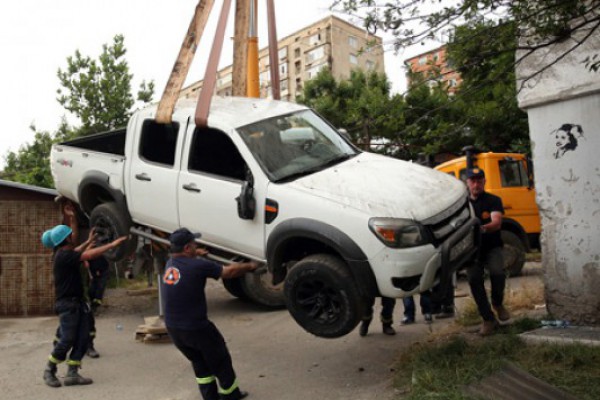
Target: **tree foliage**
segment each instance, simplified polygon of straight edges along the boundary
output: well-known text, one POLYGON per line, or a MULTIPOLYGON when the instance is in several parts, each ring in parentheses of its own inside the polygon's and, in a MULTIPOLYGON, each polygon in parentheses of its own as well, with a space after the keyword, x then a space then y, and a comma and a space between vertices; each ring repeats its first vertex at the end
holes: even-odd
MULTIPOLYGON (((67 58, 66 70, 58 69, 58 77, 62 87, 58 91, 58 102, 69 112, 73 113, 81 122, 80 126, 68 126, 64 116, 56 132, 38 131, 34 126, 30 127, 35 133, 34 142, 25 144, 17 152, 8 152, 5 157, 6 165, 1 178, 44 187, 54 187, 50 170, 49 157, 52 144, 84 135, 115 129, 126 125, 136 101, 131 92, 131 82, 133 75, 129 73, 129 67, 125 57, 126 52, 123 35, 116 35, 111 46, 103 45, 103 50, 97 61, 78 52, 67 58)), ((136 99, 143 103, 151 102, 154 92, 154 82, 141 83, 136 99)))
POLYGON ((313 108, 331 122, 335 127, 346 129, 354 143, 365 149, 377 149, 388 152, 393 145, 392 141, 402 125, 402 113, 398 110, 402 102, 399 96, 390 97, 390 84, 385 74, 356 70, 352 71, 348 79, 338 82, 334 79, 329 70, 322 70, 314 79, 307 82, 302 93, 296 100, 300 103, 305 104, 313 108))
POLYGON ((38 131, 34 125, 29 128, 36 133, 33 142, 25 144, 16 152, 9 152, 6 157, 6 166, 3 172, 2 178, 9 180, 42 187, 53 188, 53 182, 50 169, 49 156, 51 147, 55 142, 67 140, 75 136, 75 133, 63 118, 57 131, 53 133, 46 131, 38 131))
MULTIPOLYGON (((77 50, 74 55, 67 58, 67 66, 65 70, 59 69, 57 74, 62 87, 57 90, 58 95, 57 100, 66 110, 74 114, 82 123, 81 130, 82 134, 96 133, 126 126, 135 102, 131 92, 131 82, 133 75, 129 73, 129 66, 125 59, 126 51, 122 34, 114 37, 111 47, 105 44, 99 58, 95 60, 88 56, 84 56, 77 50)), ((136 99, 146 103, 152 100, 154 89, 154 83, 141 83, 136 99)))

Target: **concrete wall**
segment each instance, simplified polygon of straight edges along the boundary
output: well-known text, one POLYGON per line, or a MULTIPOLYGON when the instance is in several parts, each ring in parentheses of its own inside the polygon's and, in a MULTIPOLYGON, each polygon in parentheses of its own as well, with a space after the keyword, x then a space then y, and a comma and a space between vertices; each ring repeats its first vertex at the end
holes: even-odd
MULTIPOLYGON (((546 48, 523 61, 517 67, 520 106, 528 112, 536 179, 537 199, 542 219, 542 259, 545 270, 545 286, 548 311, 557 318, 565 319, 577 324, 600 325, 600 72, 592 72, 585 68, 583 61, 588 57, 600 52, 600 32, 595 32, 584 44, 540 74, 532 75, 552 63, 575 43, 574 39, 546 48)), ((521 51, 516 57, 524 55, 521 51)))

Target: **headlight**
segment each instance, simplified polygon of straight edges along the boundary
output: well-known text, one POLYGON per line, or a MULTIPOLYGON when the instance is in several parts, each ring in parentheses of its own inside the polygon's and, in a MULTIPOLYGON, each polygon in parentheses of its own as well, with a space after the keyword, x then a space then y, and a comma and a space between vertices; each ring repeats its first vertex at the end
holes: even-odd
POLYGON ((405 248, 423 245, 429 243, 426 232, 423 226, 414 220, 393 218, 371 218, 369 221, 369 227, 379 240, 381 240, 386 246, 394 248, 405 248))

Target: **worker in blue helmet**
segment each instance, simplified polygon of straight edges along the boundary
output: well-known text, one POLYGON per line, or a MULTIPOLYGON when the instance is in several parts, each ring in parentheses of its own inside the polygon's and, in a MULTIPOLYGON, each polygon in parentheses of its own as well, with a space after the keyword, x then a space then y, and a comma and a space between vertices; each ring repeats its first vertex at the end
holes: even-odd
POLYGON ((59 323, 60 337, 53 348, 43 375, 44 381, 49 387, 58 387, 62 385, 56 376, 58 364, 66 361, 69 368, 64 380, 65 386, 91 384, 92 380, 79 375, 78 370, 81 366, 81 361, 87 350, 89 330, 89 314, 90 310, 84 299, 84 288, 80 270, 80 263, 100 257, 106 251, 119 245, 128 238, 124 236, 102 246, 94 247, 94 231, 91 230, 88 239, 77 247, 77 238, 73 234, 77 232, 74 206, 65 207, 64 212, 71 226, 63 225, 58 225, 42 235, 42 244, 52 245, 54 250, 53 261, 53 270, 56 302, 55 311, 59 317, 59 323))

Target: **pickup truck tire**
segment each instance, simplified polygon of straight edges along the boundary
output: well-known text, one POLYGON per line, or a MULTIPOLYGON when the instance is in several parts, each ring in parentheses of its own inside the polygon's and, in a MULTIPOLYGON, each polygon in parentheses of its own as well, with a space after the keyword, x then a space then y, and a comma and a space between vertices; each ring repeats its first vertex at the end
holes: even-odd
POLYGON ((335 338, 348 334, 357 326, 364 312, 364 302, 346 265, 340 258, 327 254, 318 254, 305 257, 291 268, 285 280, 284 291, 288 310, 297 323, 310 333, 320 337, 335 338))
POLYGON ((504 244, 503 251, 505 270, 509 276, 516 276, 520 275, 525 263, 526 249, 520 238, 515 234, 509 231, 501 230, 501 236, 504 244))
MULTIPOLYGON (((92 211, 90 215, 90 222, 91 226, 105 228, 108 233, 108 238, 111 242, 119 237, 128 235, 132 222, 128 215, 121 211, 119 207, 113 202, 98 204, 92 211)), ((127 240, 117 248, 105 252, 104 255, 109 261, 120 261, 132 253, 135 249, 137 242, 135 237, 127 240)))
POLYGON ((283 288, 283 283, 276 285, 272 285, 272 275, 267 272, 262 273, 246 273, 241 279, 241 285, 248 299, 257 304, 271 308, 281 308, 285 307, 285 298, 283 288))
POLYGON ((227 291, 233 296, 241 300, 245 301, 250 300, 248 296, 245 291, 242 283, 243 277, 236 277, 238 278, 223 279, 223 285, 227 291))

